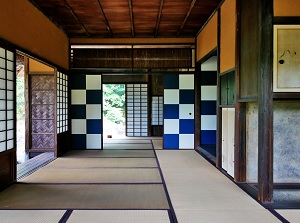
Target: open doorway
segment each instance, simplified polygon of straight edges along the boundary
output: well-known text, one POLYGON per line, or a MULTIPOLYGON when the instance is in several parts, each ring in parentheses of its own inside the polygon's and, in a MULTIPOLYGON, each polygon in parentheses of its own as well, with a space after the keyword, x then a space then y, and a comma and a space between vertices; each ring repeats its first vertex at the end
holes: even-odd
POLYGON ((103 84, 103 137, 106 139, 116 139, 125 137, 125 132, 126 128, 125 123, 125 113, 126 115, 125 106, 125 84, 103 84))
POLYGON ((26 152, 26 146, 25 148, 26 142, 25 144, 26 132, 25 134, 26 128, 25 121, 26 113, 25 84, 25 77, 24 60, 24 56, 17 54, 16 59, 16 108, 17 124, 16 122, 17 128, 17 160, 18 164, 25 162, 28 158, 28 152, 26 152))

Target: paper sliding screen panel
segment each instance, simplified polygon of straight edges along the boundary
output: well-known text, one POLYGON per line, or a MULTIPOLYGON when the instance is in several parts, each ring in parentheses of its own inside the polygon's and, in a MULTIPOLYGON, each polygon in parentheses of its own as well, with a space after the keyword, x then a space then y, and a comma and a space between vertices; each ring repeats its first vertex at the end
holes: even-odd
POLYGON ((147 84, 126 84, 126 107, 127 111, 126 124, 126 135, 129 136, 148 136, 148 88, 147 84))
POLYGON ((153 96, 152 99, 152 106, 151 123, 153 125, 163 125, 163 96, 153 96))
POLYGON ((68 76, 60 72, 58 72, 57 75, 57 134, 62 133, 68 131, 68 76))
POLYGON ((14 123, 15 112, 14 108, 15 100, 15 55, 14 53, 3 48, 0 48, 0 152, 7 151, 5 150, 13 149, 15 144, 14 134, 15 130, 14 123))

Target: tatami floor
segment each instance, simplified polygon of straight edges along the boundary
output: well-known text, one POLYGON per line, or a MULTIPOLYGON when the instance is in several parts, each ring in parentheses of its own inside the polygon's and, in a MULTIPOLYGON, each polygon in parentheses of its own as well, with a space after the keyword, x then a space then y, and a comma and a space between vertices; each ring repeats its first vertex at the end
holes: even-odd
POLYGON ((247 222, 251 223, 300 222, 300 212, 296 210, 267 210, 237 186, 196 152, 192 150, 161 150, 162 139, 150 139, 112 140, 104 142, 104 150, 71 151, 63 157, 55 160, 31 174, 23 178, 16 184, 0 193, 0 222, 51 223, 78 222, 91 223, 98 222, 163 223, 172 222, 189 223, 213 223, 217 222, 224 223, 247 222))

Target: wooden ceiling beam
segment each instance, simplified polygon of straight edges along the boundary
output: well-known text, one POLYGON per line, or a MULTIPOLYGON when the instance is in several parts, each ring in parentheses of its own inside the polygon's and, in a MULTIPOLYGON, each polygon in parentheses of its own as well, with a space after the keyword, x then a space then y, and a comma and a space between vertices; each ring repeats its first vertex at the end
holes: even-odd
POLYGON ((132 37, 135 37, 134 21, 133 10, 132 4, 132 0, 129 0, 129 10, 131 21, 131 27, 132 37))
POLYGON ((65 4, 65 6, 69 9, 71 13, 78 23, 79 24, 80 24, 82 28, 83 28, 89 38, 90 35, 86 28, 81 22, 77 16, 72 8, 67 1, 68 0, 63 0, 65 4))
POLYGON ((153 36, 157 37, 160 23, 161 19, 162 11, 164 3, 164 0, 160 0, 160 7, 157 18, 156 26, 155 31, 155 35, 153 36))
POLYGON ((107 29, 111 37, 113 36, 113 34, 109 24, 107 18, 105 14, 102 6, 100 2, 100 0, 97 0, 100 10, 105 22, 106 26, 107 29))
POLYGON ((191 12, 197 0, 193 0, 190 5, 189 9, 185 17, 185 19, 184 19, 178 32, 177 35, 178 36, 180 35, 187 20, 190 15, 191 12))

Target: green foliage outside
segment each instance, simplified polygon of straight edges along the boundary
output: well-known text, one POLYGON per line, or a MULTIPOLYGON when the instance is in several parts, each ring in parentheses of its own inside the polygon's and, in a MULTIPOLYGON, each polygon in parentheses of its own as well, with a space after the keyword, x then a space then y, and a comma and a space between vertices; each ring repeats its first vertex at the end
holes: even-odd
POLYGON ((17 119, 20 120, 24 120, 25 118, 25 105, 24 88, 24 77, 17 77, 16 80, 16 92, 17 102, 16 107, 17 119))
POLYGON ((125 85, 123 84, 107 84, 103 85, 103 98, 104 96, 103 105, 103 113, 104 117, 114 123, 118 124, 125 125, 125 85))

